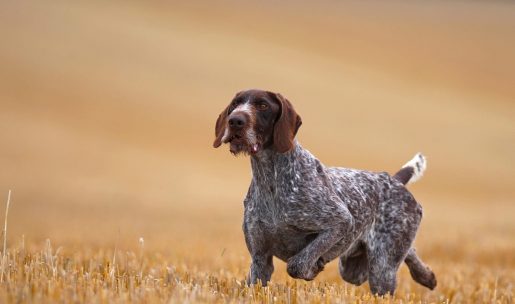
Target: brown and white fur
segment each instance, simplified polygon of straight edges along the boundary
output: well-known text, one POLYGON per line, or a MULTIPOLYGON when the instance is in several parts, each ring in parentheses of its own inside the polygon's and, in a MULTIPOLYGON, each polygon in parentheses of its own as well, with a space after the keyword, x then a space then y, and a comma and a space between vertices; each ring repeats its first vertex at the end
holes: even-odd
POLYGON ((243 227, 246 243, 252 258, 248 280, 251 285, 259 281, 265 286, 270 279, 273 271, 272 256, 287 262, 287 273, 295 278, 313 280, 330 260, 339 258, 339 273, 346 282, 359 285, 368 280, 372 293, 382 295, 395 292, 397 272, 402 262, 406 263, 414 280, 432 290, 436 285, 435 275, 418 257, 412 244, 422 217, 422 208, 404 185, 421 177, 426 165, 425 159, 420 153, 392 177, 386 172, 377 173, 345 168, 327 167, 296 141, 295 136, 302 123, 301 119, 289 101, 279 94, 260 90, 249 90, 238 93, 227 107, 219 116, 216 122, 214 148, 224 143, 230 144, 230 153, 250 155, 253 177, 244 204, 244 220, 243 227))

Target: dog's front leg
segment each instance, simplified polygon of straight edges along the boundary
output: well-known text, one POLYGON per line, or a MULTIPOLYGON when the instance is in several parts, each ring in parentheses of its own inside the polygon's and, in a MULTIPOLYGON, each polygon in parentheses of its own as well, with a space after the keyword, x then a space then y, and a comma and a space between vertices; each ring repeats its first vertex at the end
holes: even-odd
POLYGON ((266 286, 269 281, 274 270, 273 261, 272 256, 252 256, 252 261, 249 274, 248 281, 249 284, 257 284, 260 280, 262 286, 266 286))
POLYGON ((287 263, 287 271, 290 276, 306 280, 313 280, 319 272, 323 270, 325 263, 330 261, 322 258, 324 254, 331 250, 337 243, 343 253, 350 245, 352 241, 353 219, 349 212, 347 211, 336 221, 332 221, 333 225, 322 230, 313 241, 297 254, 289 259, 287 263))
POLYGON ((246 209, 244 220, 243 228, 246 244, 252 259, 252 261, 247 279, 247 284, 257 284, 259 280, 263 286, 266 286, 274 270, 273 261, 273 257, 268 250, 267 242, 264 236, 265 234, 256 218, 253 214, 249 214, 246 209))

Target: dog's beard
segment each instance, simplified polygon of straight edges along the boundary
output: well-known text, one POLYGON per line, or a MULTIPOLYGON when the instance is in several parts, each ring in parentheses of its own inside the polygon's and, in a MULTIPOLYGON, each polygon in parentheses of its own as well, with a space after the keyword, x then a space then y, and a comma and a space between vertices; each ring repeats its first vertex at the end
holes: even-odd
POLYGON ((250 144, 248 141, 239 139, 235 139, 230 142, 230 151, 234 156, 242 154, 247 155, 254 155, 261 151, 261 145, 258 143, 250 144))
POLYGON ((262 145, 256 140, 258 139, 250 140, 248 137, 250 136, 244 136, 234 135, 229 138, 228 142, 230 146, 230 152, 234 155, 238 155, 242 154, 247 155, 254 155, 258 153, 261 149, 262 145))
POLYGON ((236 139, 232 139, 229 143, 230 147, 230 151, 234 156, 242 154, 247 155, 249 152, 249 145, 247 141, 240 138, 234 138, 236 139))

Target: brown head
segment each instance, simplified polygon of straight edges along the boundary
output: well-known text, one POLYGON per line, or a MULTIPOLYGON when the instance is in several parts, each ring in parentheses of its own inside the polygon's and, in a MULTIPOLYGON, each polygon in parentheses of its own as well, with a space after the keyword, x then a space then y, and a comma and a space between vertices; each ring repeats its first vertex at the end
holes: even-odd
POLYGON ((216 149, 223 143, 230 143, 230 152, 234 154, 245 153, 254 155, 265 149, 273 149, 280 153, 284 153, 292 149, 295 135, 302 122, 300 117, 295 111, 290 102, 280 94, 267 91, 257 90, 248 90, 237 93, 231 102, 227 107, 219 116, 216 123, 215 132, 216 138, 213 145, 216 149))

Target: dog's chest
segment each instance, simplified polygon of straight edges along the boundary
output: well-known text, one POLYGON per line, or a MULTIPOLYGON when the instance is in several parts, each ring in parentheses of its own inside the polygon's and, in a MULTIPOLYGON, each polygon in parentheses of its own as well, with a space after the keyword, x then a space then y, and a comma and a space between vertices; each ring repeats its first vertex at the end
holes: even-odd
POLYGON ((266 246, 271 254, 285 261, 299 252, 317 235, 315 234, 301 231, 294 226, 285 221, 284 217, 279 216, 274 218, 270 216, 261 213, 254 218, 246 217, 250 225, 249 230, 250 237, 257 237, 267 244, 266 246))
POLYGON ((249 201, 245 208, 245 222, 247 237, 253 240, 266 243, 266 246, 271 254, 285 261, 296 254, 306 246, 317 235, 313 233, 300 230, 295 224, 295 220, 287 208, 287 204, 279 198, 268 195, 262 195, 256 200, 249 201))

